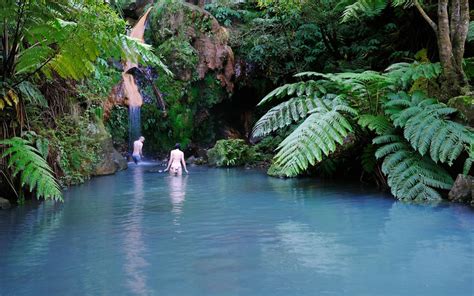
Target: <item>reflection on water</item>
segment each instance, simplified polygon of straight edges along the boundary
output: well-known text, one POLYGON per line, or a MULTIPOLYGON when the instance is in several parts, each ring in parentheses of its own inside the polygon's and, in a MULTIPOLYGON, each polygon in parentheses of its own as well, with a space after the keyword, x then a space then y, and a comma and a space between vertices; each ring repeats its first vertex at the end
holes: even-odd
POLYGON ((146 247, 143 239, 142 222, 144 199, 144 194, 143 169, 137 169, 133 171, 133 179, 134 193, 131 200, 131 208, 126 218, 125 228, 124 251, 126 255, 125 265, 124 267, 127 274, 127 285, 134 294, 145 295, 150 294, 147 285, 147 278, 144 270, 148 263, 143 257, 146 251, 146 247))
POLYGON ((344 260, 349 254, 351 247, 337 242, 337 236, 329 233, 320 233, 315 231, 311 231, 308 225, 292 221, 279 224, 277 228, 283 248, 294 257, 294 259, 304 266, 309 268, 313 268, 321 273, 328 274, 336 274, 340 275, 348 269, 347 262, 344 260))
POLYGON ((152 171, 146 165, 140 164, 118 174, 94 179, 82 186, 74 187, 65 192, 65 203, 57 207, 48 202, 38 207, 23 207, 0 212, 0 295, 154 295, 267 295, 278 296, 351 295, 427 295, 431 296, 460 295, 474 295, 474 212, 468 208, 451 204, 437 207, 407 205, 382 196, 378 193, 341 183, 321 182, 316 179, 300 179, 282 180, 268 177, 258 171, 194 168, 191 176, 173 177, 152 171))
POLYGON ((12 242, 12 246, 7 250, 11 252, 7 259, 17 258, 14 262, 11 259, 9 263, 19 268, 21 277, 27 277, 39 270, 35 270, 46 261, 45 255, 50 251, 49 246, 56 233, 57 230, 61 225, 63 217, 63 212, 60 206, 55 205, 51 203, 42 203, 38 209, 29 213, 20 226, 22 230, 19 236, 12 242), (24 250, 23 245, 29 245, 28 249, 24 250))
POLYGON ((188 175, 184 176, 169 176, 167 179, 167 184, 168 182, 170 200, 172 204, 172 212, 176 214, 177 218, 182 212, 183 204, 185 199, 186 191, 186 186, 188 175))

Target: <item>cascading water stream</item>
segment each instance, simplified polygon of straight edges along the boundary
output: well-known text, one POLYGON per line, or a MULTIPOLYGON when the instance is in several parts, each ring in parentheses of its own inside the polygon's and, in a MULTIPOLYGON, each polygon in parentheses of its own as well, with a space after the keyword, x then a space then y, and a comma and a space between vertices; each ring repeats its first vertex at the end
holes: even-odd
POLYGON ((141 135, 141 107, 139 106, 129 106, 129 146, 131 150, 133 147, 133 142, 138 139, 141 135))
MULTIPOLYGON (((141 131, 140 108, 143 103, 143 99, 141 95, 137 84, 134 77, 130 72, 131 69, 139 67, 138 65, 130 61, 126 61, 122 75, 123 81, 124 96, 127 98, 129 109, 129 149, 131 150, 133 146, 133 142, 141 136, 141 131)), ((129 34, 130 37, 137 39, 144 43, 144 32, 147 18, 152 8, 149 8, 132 29, 129 34)))

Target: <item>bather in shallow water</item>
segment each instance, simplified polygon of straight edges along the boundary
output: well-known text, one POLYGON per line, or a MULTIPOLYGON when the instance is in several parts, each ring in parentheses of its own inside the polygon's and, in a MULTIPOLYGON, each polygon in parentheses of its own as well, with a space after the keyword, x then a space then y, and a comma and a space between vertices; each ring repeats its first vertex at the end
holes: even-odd
POLYGON ((188 173, 186 166, 186 164, 184 158, 184 154, 180 149, 180 145, 178 142, 175 146, 175 149, 170 152, 170 157, 168 163, 168 165, 164 172, 169 171, 171 175, 180 176, 182 175, 182 169, 184 168, 185 172, 188 173))

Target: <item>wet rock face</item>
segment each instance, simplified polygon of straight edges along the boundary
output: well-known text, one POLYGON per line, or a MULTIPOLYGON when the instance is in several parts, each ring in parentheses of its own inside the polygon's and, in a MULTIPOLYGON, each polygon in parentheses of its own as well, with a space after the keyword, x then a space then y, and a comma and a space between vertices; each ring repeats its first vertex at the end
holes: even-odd
POLYGON ((113 143, 111 138, 106 138, 101 140, 100 145, 102 149, 101 157, 101 161, 98 163, 94 169, 93 174, 95 176, 110 175, 115 173, 118 171, 127 169, 128 166, 125 158, 113 148, 113 143))
POLYGON ((108 133, 107 133, 103 124, 91 124, 89 128, 90 137, 91 135, 99 145, 99 149, 98 156, 99 160, 93 169, 91 175, 94 176, 110 175, 115 173, 121 170, 127 169, 127 162, 125 158, 119 153, 114 149, 112 139, 108 133))
POLYGON ((459 173, 454 184, 448 195, 450 200, 459 202, 470 203, 474 206, 474 177, 460 174, 459 173))
POLYGON ((228 44, 229 38, 229 33, 225 28, 220 26, 216 19, 209 13, 200 7, 184 2, 177 1, 172 3, 158 2, 153 9, 151 16, 150 29, 154 45, 160 45, 173 38, 183 38, 189 42, 197 56, 197 63, 195 67, 188 67, 185 69, 174 69, 172 64, 168 63, 177 75, 181 80, 187 80, 191 79, 193 71, 196 71, 199 79, 203 79, 209 71, 214 71, 222 86, 229 92, 233 91, 234 85, 232 80, 234 75, 234 55, 232 49, 228 44))

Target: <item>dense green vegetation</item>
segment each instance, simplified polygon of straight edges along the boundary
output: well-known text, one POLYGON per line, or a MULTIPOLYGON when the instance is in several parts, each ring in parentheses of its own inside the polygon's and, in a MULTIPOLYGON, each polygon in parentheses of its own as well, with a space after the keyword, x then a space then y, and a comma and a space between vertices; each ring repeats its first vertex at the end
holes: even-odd
MULTIPOLYGON (((424 50, 418 55, 421 62, 392 64, 384 72, 366 71, 362 72, 356 71, 327 74, 312 72, 304 72, 294 76, 305 81, 284 85, 272 91, 261 101, 261 105, 275 99, 289 97, 290 99, 272 108, 256 123, 253 133, 254 137, 262 137, 278 129, 295 123, 300 124, 280 145, 269 173, 276 175, 295 176, 320 163, 327 158, 333 158, 337 149, 343 149, 350 134, 365 142, 372 137, 372 145, 361 151, 361 165, 367 173, 374 173, 378 166, 374 159, 381 161, 381 173, 378 177, 384 179, 387 175, 387 183, 395 197, 406 200, 438 200, 442 197, 435 189, 450 189, 453 183, 449 172, 469 174, 472 161, 472 147, 474 143, 474 133, 472 128, 456 122, 459 111, 441 102, 449 101, 449 95, 461 95, 470 94, 470 89, 460 61, 445 61, 439 49, 441 64, 430 63, 424 50), (464 162, 464 169, 456 169, 455 163, 458 159, 464 162), (457 65, 457 69, 450 69, 452 62, 457 65), (371 153, 376 157, 371 159, 371 153)), ((371 16, 380 14, 387 4, 382 1, 378 3, 357 2, 344 8, 343 21, 347 21, 362 13, 371 16)), ((299 9, 297 4, 286 6, 280 3, 276 5, 281 9, 299 9)), ((466 32, 453 32, 451 38, 466 38, 466 32)), ((441 41, 438 33, 438 46, 444 50, 447 45, 441 41)), ((452 49, 464 51, 464 41, 453 45, 463 49, 452 49)), ((473 105, 473 98, 467 95, 467 104, 473 105)), ((451 25, 456 26, 458 20, 453 18, 451 25)), ((397 2, 395 6, 406 4, 397 2)))
POLYGON ((122 65, 126 60, 138 64, 133 73, 144 100, 141 109, 141 130, 146 139, 145 150, 147 156, 163 156, 178 141, 184 146, 188 155, 215 146, 208 151, 209 164, 219 166, 269 164, 269 175, 291 177, 302 175, 352 176, 390 190, 397 199, 423 201, 441 199, 451 187, 457 174, 471 174, 474 157, 474 105, 471 83, 474 73, 474 27, 470 21, 468 0, 411 1, 353 0, 212 1, 204 6, 204 2, 161 0, 147 2, 129 1, 112 1, 111 5, 95 0, 2 1, 2 29, 0 104, 1 137, 0 187, 20 201, 27 195, 61 200, 59 187, 83 182, 96 173, 110 142, 125 155, 128 149, 129 135, 126 100, 119 100, 122 65), (151 10, 144 35, 146 45, 126 36, 127 31, 150 6, 151 10))
POLYGON ((0 70, 1 74, 0 95, 0 109, 2 157, 0 164, 2 192, 12 192, 19 200, 23 200, 24 194, 32 192, 38 197, 51 198, 58 200, 62 198, 53 175, 64 185, 75 184, 89 177, 97 160, 97 147, 102 137, 107 137, 102 122, 102 106, 111 88, 119 79, 119 72, 109 63, 109 59, 124 59, 164 67, 159 58, 154 55, 148 47, 125 35, 125 22, 107 5, 100 1, 37 1, 33 0, 17 1, 2 1, 0 16, 3 25, 0 70))

